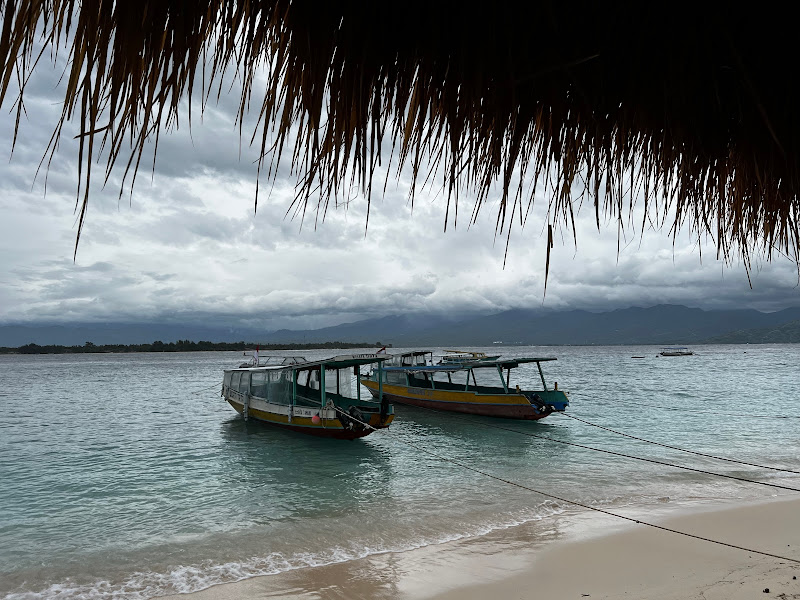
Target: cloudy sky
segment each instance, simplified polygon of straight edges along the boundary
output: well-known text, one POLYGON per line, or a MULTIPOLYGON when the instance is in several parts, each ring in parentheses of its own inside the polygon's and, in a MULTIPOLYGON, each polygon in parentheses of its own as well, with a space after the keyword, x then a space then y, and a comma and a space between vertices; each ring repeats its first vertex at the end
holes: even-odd
POLYGON ((568 234, 556 239, 546 294, 543 286, 546 251, 545 200, 537 202, 524 228, 514 227, 504 268, 505 238, 495 239, 496 200, 486 205, 475 225, 467 226, 472 203, 467 195, 460 199, 458 226, 444 229, 446 203, 436 186, 417 195, 413 208, 408 201, 408 177, 391 177, 385 196, 374 198, 366 233, 366 200, 354 191, 346 207, 329 210, 323 221, 307 214, 304 222, 287 214, 296 184, 286 164, 273 185, 262 185, 258 208, 254 213, 256 154, 235 126, 236 93, 207 108, 201 121, 196 114, 191 132, 184 117, 178 130, 162 137, 154 172, 150 162, 142 166, 132 195, 119 195, 119 172, 108 185, 93 187, 87 218, 75 261, 77 164, 76 125, 69 125, 49 169, 37 170, 61 110, 57 72, 45 65, 30 84, 16 148, 11 152, 15 116, 9 101, 0 115, 0 273, 0 323, 101 321, 197 323, 275 328, 309 328, 398 313, 490 313, 512 308, 605 309, 675 303, 704 308, 753 308, 769 311, 800 304, 797 266, 784 258, 754 262, 751 290, 743 265, 718 262, 713 246, 693 239, 683 230, 674 245, 667 228, 639 233, 634 226, 625 231, 618 253, 616 223, 610 223, 597 230, 591 206, 579 212, 577 248, 568 234))

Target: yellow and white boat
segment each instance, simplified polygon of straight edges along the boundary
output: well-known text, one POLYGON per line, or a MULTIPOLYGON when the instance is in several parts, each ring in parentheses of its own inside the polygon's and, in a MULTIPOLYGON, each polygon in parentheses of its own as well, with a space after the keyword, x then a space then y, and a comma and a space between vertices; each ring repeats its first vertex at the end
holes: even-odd
POLYGON ((387 397, 379 391, 362 399, 361 387, 362 377, 360 370, 363 365, 377 365, 376 371, 380 373, 382 363, 388 359, 388 355, 356 354, 315 361, 307 361, 301 357, 279 357, 260 363, 256 354, 253 364, 245 364, 236 369, 225 370, 221 396, 246 419, 253 419, 308 434, 343 439, 353 439, 365 436, 377 429, 388 427, 394 417, 394 410, 387 397))
POLYGON ((434 364, 432 352, 426 351, 416 351, 393 356, 391 361, 370 373, 362 382, 376 398, 381 395, 395 403, 470 414, 509 418, 534 420, 543 418, 555 412, 563 412, 569 403, 567 394, 558 388, 558 383, 550 390, 545 381, 541 363, 557 360, 553 357, 535 358, 529 357, 434 364), (542 383, 542 390, 521 390, 519 386, 511 387, 511 371, 525 363, 536 363, 542 383), (498 385, 479 384, 476 377, 476 370, 485 373, 495 371, 499 377, 498 385))

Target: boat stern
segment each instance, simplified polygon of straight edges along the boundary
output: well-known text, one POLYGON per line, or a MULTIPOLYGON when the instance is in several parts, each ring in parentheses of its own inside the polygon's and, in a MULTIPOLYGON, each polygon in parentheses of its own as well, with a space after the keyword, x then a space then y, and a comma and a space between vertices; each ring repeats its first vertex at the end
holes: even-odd
POLYGON ((546 390, 548 391, 525 392, 523 394, 534 407, 538 407, 548 414, 555 412, 564 412, 569 404, 569 400, 567 394, 561 390, 546 390))

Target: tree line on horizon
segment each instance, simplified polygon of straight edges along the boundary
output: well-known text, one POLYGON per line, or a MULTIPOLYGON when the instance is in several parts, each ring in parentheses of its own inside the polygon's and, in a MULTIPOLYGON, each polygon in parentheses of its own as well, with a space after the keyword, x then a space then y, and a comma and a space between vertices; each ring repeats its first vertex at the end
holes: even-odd
POLYGON ((220 342, 181 340, 174 342, 165 342, 158 340, 150 344, 103 344, 99 345, 87 341, 83 346, 43 345, 31 343, 18 347, 0 347, 0 354, 63 354, 161 352, 227 351, 245 351, 257 348, 261 350, 302 350, 325 349, 342 349, 392 346, 381 342, 369 343, 324 342, 316 343, 261 344, 251 342, 220 342))

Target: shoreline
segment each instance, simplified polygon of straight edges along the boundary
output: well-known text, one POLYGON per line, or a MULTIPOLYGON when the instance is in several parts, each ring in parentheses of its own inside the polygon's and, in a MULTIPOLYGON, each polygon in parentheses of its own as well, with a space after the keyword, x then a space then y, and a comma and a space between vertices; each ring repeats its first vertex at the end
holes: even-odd
POLYGON ((800 576, 800 499, 792 497, 779 497, 760 502, 734 506, 703 507, 655 521, 657 525, 799 561, 791 562, 635 524, 621 531, 577 540, 565 540, 552 545, 536 556, 527 569, 503 580, 484 585, 448 590, 429 597, 438 600, 493 598, 546 598, 619 600, 625 598, 648 600, 740 600, 760 598, 800 599, 800 581, 791 578, 800 576))
MULTIPOLYGON (((578 513, 554 519, 544 531, 533 523, 475 538, 401 552, 379 554, 331 565, 305 568, 218 585, 188 594, 161 596, 170 600, 230 600, 237 598, 331 599, 336 598, 402 598, 408 600, 467 600, 516 598, 581 598, 602 599, 633 598, 656 600, 767 598, 800 599, 800 581, 791 578, 800 575, 800 565, 687 537, 593 513, 578 513)), ((637 518, 681 531, 794 559, 800 561, 800 498, 781 496, 736 506, 730 502, 684 506, 662 513, 654 510, 637 518)))

